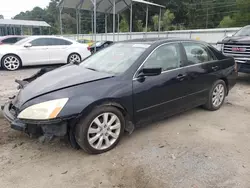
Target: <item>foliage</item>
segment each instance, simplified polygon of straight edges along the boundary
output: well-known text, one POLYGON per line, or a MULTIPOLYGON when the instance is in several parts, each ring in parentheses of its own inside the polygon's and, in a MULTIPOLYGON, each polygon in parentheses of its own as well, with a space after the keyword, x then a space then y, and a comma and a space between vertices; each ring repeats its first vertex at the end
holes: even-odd
POLYGON ((143 30, 143 25, 142 20, 137 20, 136 23, 137 28, 137 32, 142 32, 143 30))
POLYGON ((129 25, 125 17, 123 16, 120 22, 120 32, 128 32, 129 30, 129 25))
MULTIPOLYGON (((159 25, 159 15, 154 15, 152 18, 153 23, 153 27, 154 31, 158 31, 159 25)), ((161 25, 162 25, 162 24, 161 23, 161 25)))
POLYGON ((175 18, 175 16, 171 11, 167 9, 163 16, 162 22, 164 30, 168 30, 170 26, 171 28, 172 24, 172 23, 175 18))
MULTIPOLYGON (((174 18, 175 20, 175 15, 169 10, 167 9, 163 15, 163 18, 161 20, 161 29, 163 29, 165 31, 169 30, 170 28, 174 28, 173 23, 174 18)), ((159 15, 154 15, 152 19, 154 26, 154 30, 157 31, 158 31, 159 27, 159 15)))
POLYGON ((0 19, 4 19, 4 16, 2 15, 0 15, 0 19))
POLYGON ((221 22, 220 21, 219 27, 223 28, 230 27, 234 26, 235 24, 235 20, 230 17, 232 16, 225 16, 221 22))

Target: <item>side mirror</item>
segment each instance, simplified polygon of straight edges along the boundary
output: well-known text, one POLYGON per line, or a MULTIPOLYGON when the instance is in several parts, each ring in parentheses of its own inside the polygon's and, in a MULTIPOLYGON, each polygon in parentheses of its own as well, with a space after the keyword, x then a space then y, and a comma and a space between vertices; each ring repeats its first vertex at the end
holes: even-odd
POLYGON ((143 68, 140 72, 138 76, 139 77, 152 76, 156 76, 161 74, 162 70, 162 68, 143 68))
POLYGON ((31 43, 27 43, 23 46, 26 48, 28 48, 32 47, 32 44, 31 43))

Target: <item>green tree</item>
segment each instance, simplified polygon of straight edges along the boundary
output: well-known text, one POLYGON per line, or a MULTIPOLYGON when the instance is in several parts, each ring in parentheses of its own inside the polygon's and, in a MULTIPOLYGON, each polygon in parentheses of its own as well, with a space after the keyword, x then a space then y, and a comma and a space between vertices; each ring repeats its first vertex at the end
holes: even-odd
POLYGON ((137 20, 136 23, 137 32, 142 32, 143 30, 143 24, 142 20, 137 20))
MULTIPOLYGON (((173 20, 175 19, 175 15, 169 10, 168 9, 164 12, 163 17, 161 20, 161 29, 165 30, 166 31, 171 29, 169 28, 173 28, 173 20)), ((154 30, 157 31, 158 31, 159 27, 159 15, 154 15, 152 19, 153 23, 154 30)))
POLYGON ((169 29, 172 25, 174 18, 175 20, 175 15, 169 10, 167 9, 164 14, 163 17, 162 22, 163 26, 162 24, 164 30, 169 30, 169 29))
MULTIPOLYGON (((153 27, 154 31, 158 31, 159 25, 159 15, 154 15, 152 18, 153 23, 153 27)), ((162 24, 161 23, 161 25, 162 25, 162 24)))
POLYGON ((230 27, 234 26, 235 24, 235 20, 234 20, 229 16, 225 16, 221 22, 220 21, 219 27, 223 28, 230 27))
POLYGON ((129 30, 129 25, 125 17, 123 16, 120 23, 120 31, 123 32, 128 32, 129 30))
POLYGON ((64 13, 63 15, 62 13, 63 28, 65 33, 70 34, 74 34, 75 32, 74 27, 75 29, 76 22, 76 18, 72 17, 70 14, 64 13))

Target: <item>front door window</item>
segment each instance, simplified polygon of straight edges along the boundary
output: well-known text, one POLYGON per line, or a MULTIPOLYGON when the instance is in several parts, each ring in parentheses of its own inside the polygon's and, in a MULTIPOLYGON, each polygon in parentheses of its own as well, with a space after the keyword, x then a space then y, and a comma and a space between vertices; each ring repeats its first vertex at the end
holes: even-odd
POLYGON ((161 46, 154 51, 146 61, 143 67, 146 68, 157 68, 155 67, 162 68, 162 72, 172 70, 180 67, 181 58, 179 44, 167 44, 162 46, 161 46))

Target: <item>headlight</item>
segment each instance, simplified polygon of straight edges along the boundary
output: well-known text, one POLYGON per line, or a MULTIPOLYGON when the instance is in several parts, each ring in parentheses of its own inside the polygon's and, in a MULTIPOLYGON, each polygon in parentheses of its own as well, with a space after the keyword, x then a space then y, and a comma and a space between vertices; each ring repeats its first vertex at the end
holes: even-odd
POLYGON ((68 100, 68 98, 63 98, 61 99, 53 100, 37 104, 29 107, 23 110, 18 116, 19 119, 24 119, 41 120, 46 120, 56 118, 57 116, 61 111, 67 102, 68 100))
POLYGON ((221 52, 223 51, 224 44, 217 44, 216 47, 217 50, 221 52))

